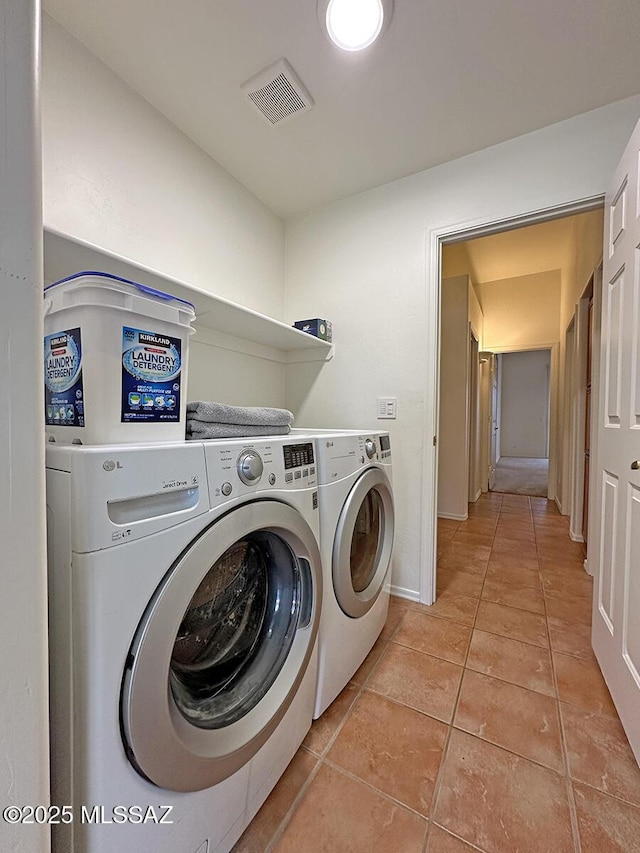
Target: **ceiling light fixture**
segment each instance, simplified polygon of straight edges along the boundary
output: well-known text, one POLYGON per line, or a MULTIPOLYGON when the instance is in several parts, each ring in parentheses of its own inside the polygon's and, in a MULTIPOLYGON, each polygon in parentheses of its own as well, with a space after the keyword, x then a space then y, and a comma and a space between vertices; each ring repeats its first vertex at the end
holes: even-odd
POLYGON ((360 51, 370 46, 378 37, 388 22, 391 14, 392 0, 319 0, 318 10, 321 21, 330 39, 340 48, 347 51, 360 51))

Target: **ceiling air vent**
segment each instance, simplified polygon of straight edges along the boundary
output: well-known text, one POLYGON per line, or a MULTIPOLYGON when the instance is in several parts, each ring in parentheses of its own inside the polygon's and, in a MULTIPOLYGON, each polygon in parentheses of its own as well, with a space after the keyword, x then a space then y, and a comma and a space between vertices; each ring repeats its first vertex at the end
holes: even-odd
POLYGON ((313 100, 299 79, 286 60, 282 59, 260 73, 244 84, 241 88, 253 105, 268 122, 272 125, 280 124, 311 109, 313 105, 313 100))

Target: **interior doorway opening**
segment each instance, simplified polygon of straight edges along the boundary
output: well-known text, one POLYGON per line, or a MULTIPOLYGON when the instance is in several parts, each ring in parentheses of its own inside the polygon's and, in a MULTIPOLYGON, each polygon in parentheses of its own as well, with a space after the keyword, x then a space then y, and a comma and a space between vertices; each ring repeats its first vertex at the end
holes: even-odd
POLYGON ((512 222, 458 234, 438 235, 437 243, 441 256, 439 315, 440 323, 439 402, 436 517, 460 521, 467 520, 469 508, 485 492, 529 494, 554 501, 562 514, 580 513, 580 527, 588 493, 588 473, 573 460, 578 453, 576 442, 582 442, 580 452, 585 456, 585 438, 590 432, 584 404, 574 400, 579 387, 567 379, 566 365, 583 357, 577 351, 585 329, 572 341, 566 338, 567 317, 574 318, 587 279, 592 278, 602 253, 603 209, 601 198, 564 210, 548 212, 524 223, 512 222))

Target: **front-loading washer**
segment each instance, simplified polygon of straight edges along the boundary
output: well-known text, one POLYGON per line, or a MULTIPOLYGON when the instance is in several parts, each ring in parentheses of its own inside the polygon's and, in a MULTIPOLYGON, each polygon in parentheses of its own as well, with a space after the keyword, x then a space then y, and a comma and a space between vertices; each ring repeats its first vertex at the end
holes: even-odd
POLYGON ((381 632, 387 618, 395 521, 392 482, 391 436, 385 431, 363 432, 349 430, 300 430, 292 431, 299 438, 305 435, 316 439, 320 513, 320 547, 324 576, 324 590, 319 636, 318 672, 314 718, 319 717, 344 688, 367 656, 381 632))
POLYGON ((318 543, 317 489, 313 442, 276 438, 155 445, 47 448, 52 802, 69 807, 54 833, 54 853, 141 853, 226 853, 240 836, 297 749, 310 726, 314 704, 322 577, 318 543))

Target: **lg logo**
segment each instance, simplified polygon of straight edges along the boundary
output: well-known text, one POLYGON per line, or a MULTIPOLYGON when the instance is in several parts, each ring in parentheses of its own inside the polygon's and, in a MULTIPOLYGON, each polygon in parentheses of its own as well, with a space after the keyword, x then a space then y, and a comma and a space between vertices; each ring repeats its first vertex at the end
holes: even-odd
POLYGON ((110 472, 116 469, 121 469, 123 468, 122 464, 118 461, 110 460, 104 460, 102 467, 106 472, 110 472))

